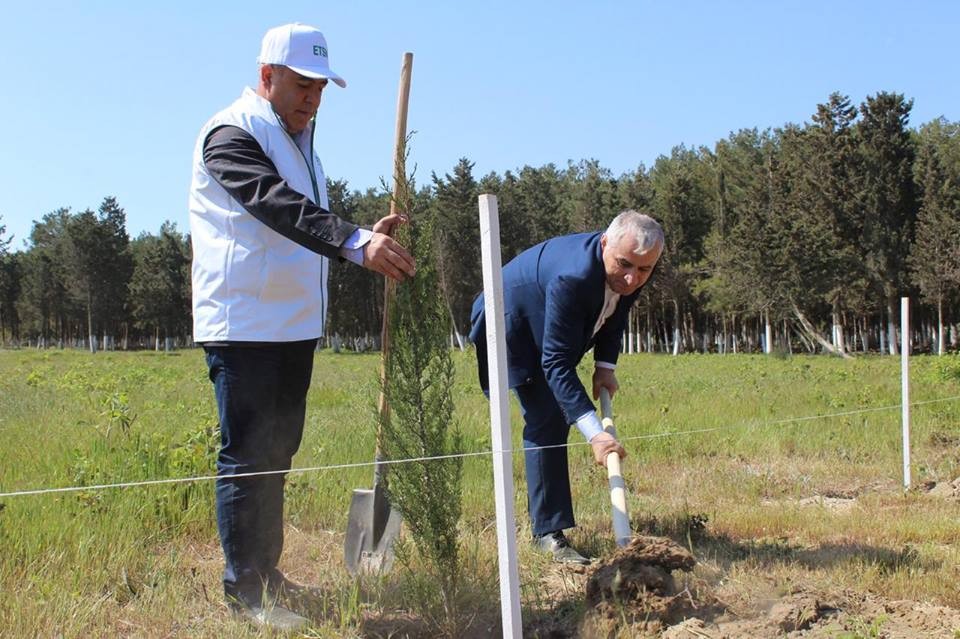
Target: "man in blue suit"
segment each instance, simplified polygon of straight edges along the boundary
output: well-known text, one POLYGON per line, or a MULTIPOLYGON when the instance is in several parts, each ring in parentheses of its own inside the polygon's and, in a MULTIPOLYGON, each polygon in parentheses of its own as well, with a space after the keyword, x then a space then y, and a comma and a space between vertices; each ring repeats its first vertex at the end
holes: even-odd
MULTIPOLYGON (((591 399, 577 375, 577 365, 589 349, 594 349, 595 369, 592 380, 592 396, 597 400, 601 388, 607 388, 612 398, 618 387, 615 370, 628 312, 663 252, 664 236, 660 225, 649 216, 630 210, 617 215, 606 231, 566 235, 538 244, 515 257, 503 269, 505 327, 508 362, 508 383, 520 401, 524 420, 523 447, 537 449, 525 451, 528 504, 535 544, 559 562, 585 564, 590 562, 568 544, 563 530, 575 526, 569 480, 566 444, 571 424, 575 424, 592 447, 596 463, 603 465, 609 452, 626 453, 616 438, 604 432, 591 399)), ((484 300, 481 294, 473 304, 470 339, 476 346, 481 387, 488 390, 484 300)))

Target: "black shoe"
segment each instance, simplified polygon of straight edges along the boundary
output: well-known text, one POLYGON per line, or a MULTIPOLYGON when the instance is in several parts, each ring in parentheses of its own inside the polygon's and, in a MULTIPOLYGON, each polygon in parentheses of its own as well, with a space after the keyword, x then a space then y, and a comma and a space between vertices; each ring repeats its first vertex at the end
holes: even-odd
POLYGON ((540 551, 551 553, 554 561, 558 563, 582 565, 589 565, 591 560, 583 556, 570 546, 562 530, 559 530, 539 536, 534 536, 534 544, 540 551))

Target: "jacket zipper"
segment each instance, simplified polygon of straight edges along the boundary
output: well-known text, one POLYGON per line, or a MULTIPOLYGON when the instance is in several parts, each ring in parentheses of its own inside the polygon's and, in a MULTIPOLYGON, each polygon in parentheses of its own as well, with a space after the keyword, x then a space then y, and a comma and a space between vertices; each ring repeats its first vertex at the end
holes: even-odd
POLYGON ((288 138, 298 151, 304 160, 308 170, 311 180, 312 187, 314 195, 314 203, 320 207, 319 194, 316 176, 312 162, 314 140, 315 128, 315 119, 311 121, 311 125, 309 137, 310 141, 310 158, 307 157, 286 128, 277 115, 278 122, 288 138))
MULTIPOLYGON (((312 162, 314 143, 314 138, 316 122, 315 119, 311 120, 311 126, 309 135, 310 145, 310 159, 305 155, 303 151, 286 128, 278 115, 274 110, 274 114, 281 128, 304 160, 308 170, 314 195, 314 203, 319 207, 321 206, 316 176, 312 162)), ((326 260, 321 255, 321 323, 325 330, 326 318, 326 303, 324 285, 326 260)))

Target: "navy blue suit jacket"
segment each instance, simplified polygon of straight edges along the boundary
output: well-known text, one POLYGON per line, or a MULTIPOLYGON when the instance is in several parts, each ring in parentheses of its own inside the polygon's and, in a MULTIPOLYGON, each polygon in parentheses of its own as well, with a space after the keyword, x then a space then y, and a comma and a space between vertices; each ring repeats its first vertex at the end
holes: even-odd
MULTIPOLYGON (((506 342, 508 358, 508 383, 511 388, 544 377, 570 423, 595 408, 577 375, 576 366, 592 346, 595 360, 616 364, 629 309, 640 291, 620 299, 612 316, 608 318, 595 336, 591 334, 604 302, 605 276, 600 244, 601 232, 560 236, 529 248, 509 262, 503 269, 503 284, 506 342)), ((470 340, 476 345, 480 382, 484 390, 488 389, 484 301, 482 293, 475 301, 472 310, 470 340)))

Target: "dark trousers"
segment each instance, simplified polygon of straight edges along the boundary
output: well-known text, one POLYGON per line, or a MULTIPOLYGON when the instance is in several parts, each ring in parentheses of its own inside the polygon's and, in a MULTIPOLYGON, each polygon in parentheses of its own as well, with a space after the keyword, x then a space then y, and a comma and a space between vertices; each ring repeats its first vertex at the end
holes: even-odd
POLYGON ((217 523, 225 560, 223 583, 227 599, 258 606, 265 586, 280 578, 276 569, 283 546, 283 508, 285 473, 233 479, 232 475, 252 472, 288 470, 302 439, 307 393, 311 377, 316 339, 299 342, 253 345, 205 346, 209 376, 214 386, 220 421, 221 446, 217 462, 216 501, 217 523))
MULTIPOLYGON (((575 526, 568 468, 567 447, 560 447, 525 451, 525 462, 528 497, 528 508, 535 536, 575 526)), ((566 444, 570 427, 547 382, 543 378, 514 388, 520 403, 524 419, 523 444, 525 448, 566 444)))

